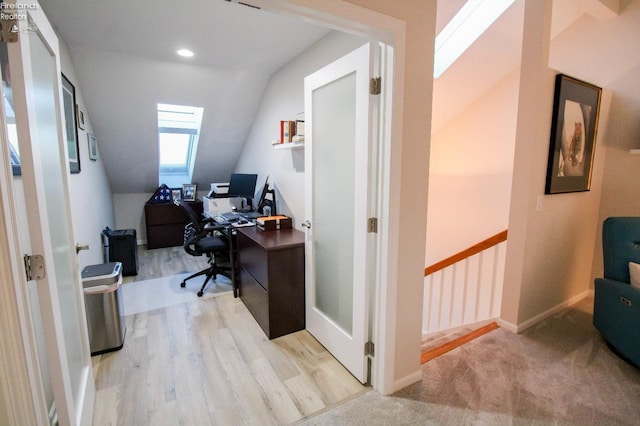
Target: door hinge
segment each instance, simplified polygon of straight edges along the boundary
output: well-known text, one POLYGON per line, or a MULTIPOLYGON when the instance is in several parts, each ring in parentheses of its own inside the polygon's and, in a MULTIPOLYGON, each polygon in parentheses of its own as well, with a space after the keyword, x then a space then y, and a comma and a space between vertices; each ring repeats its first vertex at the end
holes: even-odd
POLYGON ((370 217, 372 218, 368 218, 367 227, 367 232, 370 233, 377 233, 378 231, 378 221, 376 217, 370 217))
POLYGON ((375 354, 375 347, 373 342, 371 341, 369 341, 365 343, 364 348, 364 355, 367 356, 374 356, 375 354))
POLYGON ((27 281, 36 280, 40 280, 46 277, 45 262, 43 256, 39 255, 25 255, 24 260, 25 270, 27 281))
POLYGON ((370 80, 370 94, 373 95, 379 95, 381 92, 381 77, 372 77, 370 80))

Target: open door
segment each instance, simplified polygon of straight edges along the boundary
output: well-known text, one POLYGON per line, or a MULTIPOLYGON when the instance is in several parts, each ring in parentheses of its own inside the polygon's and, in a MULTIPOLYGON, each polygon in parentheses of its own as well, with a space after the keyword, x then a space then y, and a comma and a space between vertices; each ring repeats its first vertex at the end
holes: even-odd
POLYGON ((365 345, 369 340, 369 277, 371 253, 375 248, 375 238, 371 237, 374 221, 372 213, 375 209, 373 199, 376 167, 374 161, 377 140, 370 129, 374 129, 377 96, 370 94, 370 84, 375 60, 376 46, 367 44, 305 78, 305 180, 306 202, 305 208, 307 240, 305 245, 306 279, 306 328, 324 346, 361 382, 366 383, 368 366, 365 345))
POLYGON ((50 416, 49 422, 67 425, 91 424, 95 394, 80 274, 73 236, 67 178, 68 173, 65 131, 63 124, 60 66, 58 40, 44 14, 34 1, 33 7, 24 7, 12 30, 14 40, 6 43, 8 57, 2 57, 2 135, 3 143, 17 143, 16 156, 20 163, 21 177, 13 176, 11 182, 13 198, 13 220, 7 226, 17 230, 21 240, 15 243, 16 257, 25 255, 26 274, 17 285, 23 290, 19 297, 29 299, 32 313, 30 333, 24 336, 26 346, 38 344, 40 380, 31 385, 32 395, 44 395, 50 416))

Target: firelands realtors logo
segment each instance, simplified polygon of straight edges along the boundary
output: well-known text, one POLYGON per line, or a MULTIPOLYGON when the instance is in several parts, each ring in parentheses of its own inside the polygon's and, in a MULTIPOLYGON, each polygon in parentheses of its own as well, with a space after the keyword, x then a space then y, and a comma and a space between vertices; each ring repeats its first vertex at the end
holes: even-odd
POLYGON ((29 20, 28 11, 38 9, 39 5, 33 1, 33 3, 9 2, 0 1, 0 42, 18 42, 18 33, 22 31, 33 31, 36 29, 34 24, 29 20), (20 25, 18 21, 26 21, 26 25, 20 25))

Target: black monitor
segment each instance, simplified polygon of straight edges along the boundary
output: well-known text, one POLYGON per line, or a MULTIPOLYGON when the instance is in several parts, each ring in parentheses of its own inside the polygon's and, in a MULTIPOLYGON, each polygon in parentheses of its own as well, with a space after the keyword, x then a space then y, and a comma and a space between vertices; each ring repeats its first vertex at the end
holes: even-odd
POLYGON ((257 178, 257 174, 239 174, 235 173, 231 175, 229 182, 228 197, 242 197, 248 200, 247 201, 249 210, 252 210, 252 202, 255 191, 257 178))

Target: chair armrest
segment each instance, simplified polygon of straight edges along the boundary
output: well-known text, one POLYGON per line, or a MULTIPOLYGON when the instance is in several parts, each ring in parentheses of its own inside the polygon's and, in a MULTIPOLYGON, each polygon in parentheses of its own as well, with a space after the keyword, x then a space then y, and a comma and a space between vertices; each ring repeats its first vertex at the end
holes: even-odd
POLYGON ((611 279, 597 278, 595 282, 595 288, 593 324, 602 334, 605 340, 614 347, 625 357, 640 366, 640 289, 634 287, 629 284, 611 279))
POLYGON ((603 278, 595 278, 595 297, 605 297, 611 294, 618 296, 626 297, 633 302, 637 302, 640 308, 640 288, 635 287, 623 282, 611 279, 603 278))

